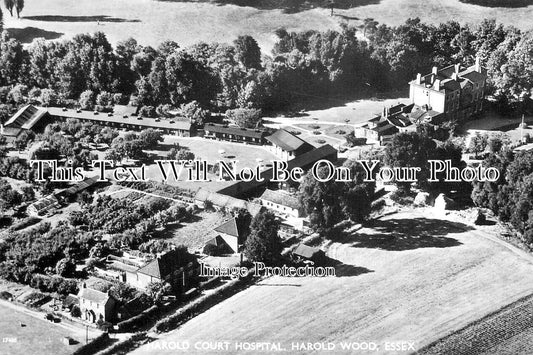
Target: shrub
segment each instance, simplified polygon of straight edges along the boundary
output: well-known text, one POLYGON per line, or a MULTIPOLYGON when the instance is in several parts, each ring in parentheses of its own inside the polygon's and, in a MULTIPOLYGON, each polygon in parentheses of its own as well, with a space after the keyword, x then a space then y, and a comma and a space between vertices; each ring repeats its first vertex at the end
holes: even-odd
POLYGON ((205 254, 211 256, 217 256, 221 253, 220 252, 217 246, 213 244, 209 244, 205 246, 204 251, 205 254))
POLYGON ((81 311, 79 307, 80 306, 74 305, 72 308, 70 313, 72 317, 81 317, 81 311))

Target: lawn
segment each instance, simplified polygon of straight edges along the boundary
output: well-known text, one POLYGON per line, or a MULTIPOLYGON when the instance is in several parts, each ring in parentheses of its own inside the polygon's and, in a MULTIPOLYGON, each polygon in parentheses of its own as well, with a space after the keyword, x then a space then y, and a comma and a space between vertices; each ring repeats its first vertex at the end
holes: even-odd
MULTIPOLYGON (((196 158, 200 158, 205 161, 210 165, 218 164, 219 160, 227 162, 229 165, 231 161, 237 160, 237 172, 246 167, 255 168, 258 164, 258 158, 267 163, 278 158, 263 147, 238 143, 210 140, 198 137, 190 138, 183 138, 172 136, 165 136, 165 141, 155 150, 146 151, 149 153, 157 155, 159 159, 166 160, 168 152, 175 144, 188 149, 194 154, 196 158), (222 150, 225 154, 220 154, 222 150)), ((168 184, 192 191, 196 191, 201 188, 206 188, 212 191, 218 191, 234 183, 231 181, 219 181, 218 175, 212 174, 208 174, 208 178, 212 181, 188 181, 187 171, 184 169, 177 182, 173 176, 167 181, 168 184)), ((161 182, 163 177, 157 164, 150 164, 146 170, 146 177, 153 181, 161 182)), ((167 164, 166 168, 171 169, 167 164)))
POLYGON ((327 10, 318 9, 296 13, 285 13, 281 10, 261 10, 250 7, 243 7, 232 5, 219 6, 218 4, 140 0, 76 0, 49 0, 45 2, 34 0, 26 0, 21 19, 11 18, 8 12, 4 11, 4 26, 20 39, 28 42, 35 37, 53 39, 63 36, 70 37, 79 33, 104 31, 112 43, 131 37, 136 38, 140 44, 155 46, 166 40, 172 40, 184 47, 200 41, 230 43, 239 35, 248 34, 256 38, 264 50, 270 51, 275 41, 274 30, 284 27, 292 31, 315 29, 324 30, 331 28, 338 28, 338 21, 333 17, 328 16, 327 10))
MULTIPOLYGON (((270 1, 268 6, 262 6, 264 1, 226 1, 226 5, 220 1, 205 2, 130 0, 50 0, 44 1, 26 0, 21 19, 12 18, 4 7, 4 27, 21 40, 28 43, 35 37, 54 39, 64 36, 69 37, 79 33, 104 31, 112 43, 131 37, 136 38, 141 44, 156 46, 164 40, 173 40, 184 46, 200 41, 229 43, 239 35, 248 34, 256 38, 263 50, 269 53, 276 39, 273 33, 276 29, 283 27, 290 31, 338 29, 341 22, 360 26, 364 18, 371 17, 383 23, 397 25, 409 18, 419 17, 424 21, 435 23, 454 20, 464 23, 476 23, 485 18, 495 18, 495 9, 461 3, 457 0, 444 1, 438 0, 379 0, 351 2, 351 6, 335 10, 335 16, 330 16, 330 9, 302 6, 286 11, 276 8, 276 2, 270 1)), ((497 8, 497 19, 507 25, 513 25, 525 30, 530 28, 531 8, 497 8)), ((290 0, 290 5, 303 3, 290 0)))
MULTIPOLYGON (((85 330, 81 328, 79 329, 69 326, 65 327, 62 323, 57 324, 53 324, 46 320, 37 318, 31 315, 11 309, 2 303, 0 309, 2 316, 0 320, 1 337, 0 346, 0 354, 19 355, 35 355, 48 354, 61 355, 72 354, 73 351, 85 343, 85 330), (79 343, 72 345, 66 345, 61 342, 61 339, 66 336, 70 336, 79 343)), ((94 336, 91 329, 90 339, 94 336)))
MULTIPOLYGON (((397 213, 380 219, 371 227, 363 228, 354 234, 341 237, 327 247, 327 255, 339 262, 336 278, 271 278, 243 291, 194 318, 178 329, 159 338, 163 341, 187 341, 192 345, 197 341, 262 342, 278 342, 290 349, 292 342, 331 342, 339 346, 340 342, 376 342, 382 354, 386 341, 410 341, 418 349, 512 302, 533 292, 532 257, 498 241, 494 236, 497 232, 496 226, 474 227, 458 217, 435 216, 432 210, 420 209, 397 213)), ((149 346, 138 348, 135 354, 150 354, 149 346)))
POLYGON ((223 223, 228 220, 228 216, 224 216, 222 213, 216 212, 202 211, 193 216, 193 221, 185 222, 173 229, 170 229, 166 232, 169 233, 169 240, 173 242, 176 245, 186 245, 191 252, 198 250, 202 250, 206 242, 217 235, 214 229, 223 223))

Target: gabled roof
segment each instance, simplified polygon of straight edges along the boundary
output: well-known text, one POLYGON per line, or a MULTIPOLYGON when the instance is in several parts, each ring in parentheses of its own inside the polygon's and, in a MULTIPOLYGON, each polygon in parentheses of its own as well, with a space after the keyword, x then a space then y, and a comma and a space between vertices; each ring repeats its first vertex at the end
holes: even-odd
POLYGON ((23 107, 5 123, 5 126, 10 127, 26 129, 31 129, 47 112, 46 110, 39 108, 30 104, 23 107))
POLYGON ((288 152, 292 152, 297 150, 301 148, 307 148, 307 150, 311 150, 313 146, 308 143, 300 138, 283 129, 280 129, 270 136, 266 137, 266 139, 275 145, 288 152))
POLYGON ((267 201, 272 202, 279 205, 286 206, 293 209, 299 209, 300 205, 298 199, 294 196, 288 193, 283 191, 266 189, 264 193, 261 195, 260 199, 267 201))
POLYGON ((180 268, 186 265, 194 259, 192 255, 187 252, 182 250, 175 249, 171 250, 164 254, 159 256, 144 266, 138 269, 137 272, 144 274, 163 280, 167 278, 171 274, 176 271, 180 268))
POLYGON ((239 229, 236 218, 233 218, 219 226, 214 229, 217 232, 226 234, 231 236, 238 237, 241 235, 242 231, 243 230, 239 230, 239 229))
POLYGON ((94 302, 102 304, 102 303, 106 303, 108 299, 113 298, 109 294, 104 292, 98 291, 97 290, 85 287, 82 287, 78 294, 78 298, 81 299, 85 299, 94 302))
POLYGON ((309 246, 304 244, 300 244, 294 251, 293 254, 309 259, 314 257, 315 255, 321 251, 320 249, 312 247, 309 246))
POLYGON ((295 157, 294 159, 288 161, 288 166, 289 170, 295 167, 300 167, 304 169, 308 167, 318 161, 324 159, 331 157, 337 158, 337 150, 330 145, 326 143, 325 145, 295 157))

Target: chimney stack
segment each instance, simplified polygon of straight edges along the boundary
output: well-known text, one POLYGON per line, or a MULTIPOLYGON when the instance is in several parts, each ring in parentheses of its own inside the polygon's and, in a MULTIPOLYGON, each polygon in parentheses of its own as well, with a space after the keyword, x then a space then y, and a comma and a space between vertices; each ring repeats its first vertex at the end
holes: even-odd
POLYGON ((440 79, 436 79, 434 84, 434 88, 436 91, 440 91, 440 86, 441 82, 440 79))
POLYGON ((420 85, 421 83, 421 73, 417 73, 416 82, 416 83, 420 85))
POLYGON ((457 73, 458 74, 460 70, 460 64, 455 64, 455 73, 457 73))
POLYGON ((481 73, 481 68, 480 59, 477 55, 475 62, 475 71, 481 73))
POLYGON ((432 74, 437 75, 438 73, 438 67, 434 66, 432 69, 432 74))
POLYGON ((455 72, 453 73, 452 74, 452 80, 457 81, 458 79, 458 74, 459 73, 455 72))

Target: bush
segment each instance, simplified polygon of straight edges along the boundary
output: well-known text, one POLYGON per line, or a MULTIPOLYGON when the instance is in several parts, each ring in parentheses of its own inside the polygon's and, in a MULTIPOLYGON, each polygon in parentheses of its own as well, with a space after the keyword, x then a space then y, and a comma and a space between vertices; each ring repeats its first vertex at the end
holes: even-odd
POLYGON ((319 125, 313 124, 308 126, 310 127, 310 128, 314 130, 317 130, 321 128, 321 126, 319 125))
POLYGON ((220 255, 220 253, 219 249, 216 245, 212 244, 209 244, 204 247, 204 253, 207 255, 212 256, 216 256, 220 255))
POLYGON ((26 228, 27 227, 35 224, 41 221, 41 219, 37 217, 28 217, 17 223, 13 225, 8 229, 11 231, 15 231, 26 228))
POLYGON ((72 355, 85 355, 94 354, 100 350, 103 349, 110 344, 111 340, 109 337, 108 333, 103 333, 97 337, 87 344, 82 346, 72 353, 72 355))
POLYGON ((31 275, 30 286, 36 288, 43 292, 56 292, 62 295, 74 294, 78 294, 78 286, 76 280, 72 279, 66 279, 62 277, 58 276, 49 277, 49 276, 38 274, 31 275))
POLYGON ((80 306, 74 305, 72 308, 70 313, 72 317, 77 317, 77 318, 81 317, 81 311, 79 307, 80 306))
POLYGON ((142 106, 139 112, 139 116, 151 118, 155 118, 157 115, 156 109, 152 106, 142 106))
POLYGON ((314 135, 318 135, 323 134, 319 131, 316 130, 314 131, 313 132, 314 135))

